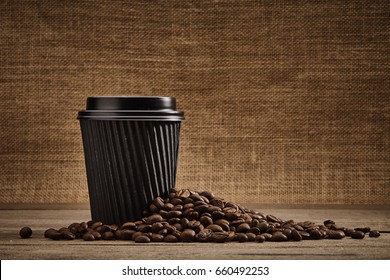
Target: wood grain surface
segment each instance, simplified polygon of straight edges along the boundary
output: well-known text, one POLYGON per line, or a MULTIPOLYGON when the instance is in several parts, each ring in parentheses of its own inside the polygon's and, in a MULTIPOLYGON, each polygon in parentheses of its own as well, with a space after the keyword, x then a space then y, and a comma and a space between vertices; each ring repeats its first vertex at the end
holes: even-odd
MULTIPOLYGON (((81 240, 65 241, 56 241, 45 239, 43 235, 44 230, 51 227, 58 228, 77 222, 86 221, 90 218, 88 210, 1 210, 0 215, 0 259, 140 259, 390 259, 390 233, 384 233, 378 238, 371 238, 367 236, 362 240, 356 240, 347 237, 341 240, 329 240, 274 243, 276 242, 254 243, 250 242, 244 243, 233 242, 220 244, 208 243, 193 243, 187 244, 179 243, 171 244, 159 243, 137 244, 132 241, 102 241, 86 242, 81 240), (21 239, 18 235, 19 229, 24 226, 30 226, 33 230, 33 236, 29 239, 21 239)), ((339 225, 349 227, 368 226, 374 229, 385 231, 390 231, 390 210, 360 210, 357 208, 353 209, 262 209, 265 214, 273 214, 280 218, 301 221, 310 220, 320 224, 327 219, 333 219, 339 225)))

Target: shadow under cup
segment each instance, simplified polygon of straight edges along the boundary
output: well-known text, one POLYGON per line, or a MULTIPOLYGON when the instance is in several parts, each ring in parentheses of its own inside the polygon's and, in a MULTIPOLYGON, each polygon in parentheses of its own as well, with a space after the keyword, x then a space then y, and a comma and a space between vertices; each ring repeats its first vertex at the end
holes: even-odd
POLYGON ((106 224, 115 224, 120 225, 127 221, 133 221, 142 217, 142 213, 156 196, 167 196, 170 188, 175 186, 181 122, 185 119, 183 112, 176 111, 176 99, 168 97, 121 97, 87 97, 87 109, 79 112, 78 117, 81 127, 85 158, 92 219, 101 221, 106 224))

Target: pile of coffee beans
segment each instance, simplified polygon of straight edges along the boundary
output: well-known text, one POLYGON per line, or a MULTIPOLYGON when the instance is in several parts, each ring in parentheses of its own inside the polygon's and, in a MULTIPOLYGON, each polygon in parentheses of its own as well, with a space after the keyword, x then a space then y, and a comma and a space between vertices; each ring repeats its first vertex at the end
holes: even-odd
POLYGON ((380 233, 367 227, 351 229, 339 226, 333 220, 326 220, 322 226, 310 221, 298 222, 291 220, 283 220, 272 215, 264 215, 263 213, 245 208, 231 202, 215 197, 213 193, 206 191, 201 192, 191 191, 187 189, 181 190, 171 189, 168 198, 164 199, 160 197, 155 198, 148 209, 143 212, 144 218, 137 221, 127 222, 120 226, 116 225, 106 225, 99 221, 92 221, 72 224, 57 230, 52 228, 45 231, 45 237, 55 240, 70 240, 81 238, 86 241, 103 240, 132 240, 137 243, 164 242, 172 243, 177 242, 215 242, 219 243, 235 241, 242 242, 263 242, 268 241, 277 242, 327 239, 341 239, 347 236, 356 239, 363 239, 368 232, 370 237, 379 237, 380 233))

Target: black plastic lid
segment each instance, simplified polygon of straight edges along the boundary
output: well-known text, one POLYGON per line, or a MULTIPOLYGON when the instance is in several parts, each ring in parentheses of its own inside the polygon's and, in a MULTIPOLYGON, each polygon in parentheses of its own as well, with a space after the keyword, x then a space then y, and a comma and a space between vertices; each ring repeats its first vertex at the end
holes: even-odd
POLYGON ((113 97, 87 97, 87 103, 86 110, 80 111, 78 114, 78 119, 87 119, 116 120, 149 120, 153 121, 157 120, 168 121, 179 121, 184 120, 184 113, 180 111, 176 111, 176 99, 169 97, 158 97, 136 96, 117 96, 113 97))

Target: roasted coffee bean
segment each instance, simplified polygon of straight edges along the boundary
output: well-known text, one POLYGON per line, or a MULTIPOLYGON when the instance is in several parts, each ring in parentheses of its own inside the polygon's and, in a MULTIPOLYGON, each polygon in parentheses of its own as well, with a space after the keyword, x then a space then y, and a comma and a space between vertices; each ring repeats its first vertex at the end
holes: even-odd
POLYGON ((263 233, 260 235, 264 236, 264 237, 266 241, 270 241, 272 238, 272 234, 267 233, 263 233))
POLYGON ((135 239, 139 236, 146 235, 144 233, 140 232, 136 232, 132 234, 132 236, 131 240, 135 241, 135 239))
POLYGON ((291 240, 292 238, 292 230, 288 228, 286 228, 281 232, 289 239, 287 240, 291 240))
POLYGON ((111 231, 107 231, 102 234, 102 239, 105 240, 110 240, 114 239, 114 233, 111 232, 111 231))
POLYGON ((20 229, 19 234, 23 239, 30 238, 32 234, 32 231, 30 227, 24 227, 20 229))
POLYGON ((271 241, 278 242, 283 242, 288 240, 287 236, 282 233, 283 232, 277 231, 275 232, 274 232, 272 236, 271 241))
POLYGON ((265 242, 265 237, 262 235, 258 235, 255 237, 255 241, 261 243, 265 242))
POLYGON ((214 199, 210 201, 210 203, 211 205, 221 207, 219 208, 223 209, 225 204, 224 203, 222 200, 218 199, 215 199, 214 197, 214 199))
POLYGON ((183 211, 183 206, 181 205, 176 205, 170 210, 175 211, 183 211))
POLYGON ((140 225, 138 226, 137 226, 136 230, 137 230, 143 233, 150 232, 151 232, 152 228, 152 225, 140 225))
POLYGON ((309 233, 305 231, 298 231, 301 236, 303 240, 307 240, 311 238, 310 233, 309 233))
POLYGON ((163 209, 164 210, 168 211, 169 213, 171 211, 174 206, 173 204, 169 203, 165 203, 163 209))
POLYGON ((226 232, 214 232, 212 235, 212 241, 216 242, 217 243, 223 243, 227 241, 229 236, 230 235, 226 232))
POLYGON ((241 224, 236 228, 236 232, 239 233, 246 233, 250 228, 250 227, 248 223, 243 223, 241 224))
POLYGON ((365 233, 361 231, 355 230, 356 231, 352 232, 350 236, 352 237, 350 238, 357 239, 363 239, 365 235, 365 233))
POLYGON ((343 231, 339 230, 328 230, 326 233, 329 239, 341 239, 345 237, 345 233, 343 231))
POLYGON ((178 198, 173 198, 169 201, 171 201, 171 204, 175 205, 173 206, 183 205, 184 203, 182 199, 178 198))
POLYGON ((173 227, 175 227, 177 231, 181 231, 179 232, 183 231, 183 227, 180 223, 177 223, 173 224, 173 227))
POLYGON ((164 236, 160 234, 154 233, 150 236, 152 237, 150 238, 152 242, 163 242, 164 236))
POLYGON ((89 233, 92 234, 94 236, 95 240, 99 240, 103 238, 102 237, 100 233, 96 231, 93 231, 89 233))
POLYGON ((111 231, 110 227, 106 225, 102 225, 102 226, 96 228, 95 230, 99 232, 101 234, 105 233, 106 232, 111 231))
MULTIPOLYGON (((184 204, 183 209, 183 210, 192 209, 194 208, 194 204, 192 203, 186 203, 188 204, 184 204)), ((183 214, 184 216, 184 211, 183 214)))
POLYGON ((376 230, 372 230, 371 232, 370 230, 369 237, 373 237, 376 238, 380 236, 380 232, 376 230))
POLYGON ((151 213, 156 213, 160 210, 153 204, 151 204, 150 206, 149 204, 149 209, 151 213))
POLYGON ((186 189, 182 189, 184 190, 178 190, 180 191, 176 192, 176 197, 178 197, 184 199, 190 197, 191 193, 190 190, 186 189))
POLYGON ((365 233, 369 233, 371 231, 370 227, 363 227, 361 228, 357 228, 353 229, 356 231, 360 231, 364 233, 365 235, 365 233))
POLYGON ((261 233, 265 233, 267 230, 269 226, 270 225, 266 222, 261 222, 258 226, 259 229, 261 233))
POLYGON ((172 218, 168 220, 168 222, 171 226, 172 225, 176 223, 180 223, 181 221, 181 219, 179 218, 172 218))
POLYGON ((94 241, 95 239, 93 235, 89 233, 85 233, 83 236, 83 240, 86 241, 94 241))
POLYGON ((151 240, 149 239, 150 238, 144 235, 141 235, 139 236, 134 240, 136 244, 137 243, 150 243, 151 240))
MULTIPOLYGON (((94 230, 99 227, 103 225, 103 223, 99 221, 96 222, 92 225, 89 227, 92 228, 94 230)), ((79 226, 79 224, 77 224, 77 226, 74 225, 73 227, 75 227, 79 226)), ((71 228, 73 224, 68 227, 71 228)))
POLYGON ((120 229, 125 230, 123 229, 134 230, 136 229, 136 224, 133 222, 126 222, 128 223, 124 223, 121 227, 120 229))
POLYGON ((123 230, 121 230, 121 240, 132 240, 132 237, 135 232, 136 231, 125 229, 123 230))
POLYGON ((195 211, 193 211, 191 212, 187 215, 187 218, 190 220, 197 220, 199 217, 199 213, 195 211))
POLYGON ((239 217, 238 213, 231 212, 227 212, 227 214, 225 211, 225 216, 224 218, 229 221, 233 221, 238 219, 239 217))
POLYGON ((325 226, 330 228, 330 226, 335 224, 335 222, 331 220, 326 220, 323 222, 325 226))
POLYGON ((222 232, 224 231, 221 226, 220 226, 216 224, 213 224, 206 227, 206 229, 212 230, 214 232, 222 232))
POLYGON ((344 231, 344 232, 346 236, 350 236, 352 233, 353 232, 355 231, 352 229, 346 228, 344 231))
POLYGON ((194 207, 194 211, 195 211, 201 214, 202 213, 208 212, 207 211, 209 207, 206 205, 200 204, 202 205, 198 205, 194 207))
POLYGON ((181 241, 186 242, 191 242, 195 240, 195 238, 196 234, 194 230, 190 229, 186 229, 181 233, 180 237, 181 241))
POLYGON ((200 217, 199 221, 200 221, 202 225, 206 227, 212 224, 213 224, 213 219, 207 216, 204 216, 200 217))
POLYGON ((230 226, 233 226, 237 228, 238 226, 246 222, 245 221, 245 220, 241 218, 239 218, 235 220, 230 222, 230 226))
POLYGON ((239 242, 247 242, 248 240, 248 236, 244 233, 237 233, 235 239, 239 242))
POLYGON ((196 236, 198 241, 203 242, 207 242, 211 241, 213 232, 211 229, 203 229, 205 230, 201 230, 196 236))
POLYGON ((268 222, 280 222, 280 219, 279 219, 272 215, 267 215, 266 218, 268 222))
POLYGON ((157 223, 163 221, 163 219, 161 215, 159 214, 156 214, 149 216, 146 221, 146 223, 149 225, 153 225, 151 224, 157 223))
POLYGON ((248 233, 254 233, 256 235, 260 234, 260 230, 256 227, 251 227, 248 231, 248 233))
POLYGON ((188 227, 189 221, 187 218, 182 218, 180 224, 181 222, 181 224, 184 230, 185 229, 188 227))
POLYGON ((157 233, 158 232, 164 228, 163 224, 159 222, 155 223, 152 225, 151 231, 154 233, 157 233))
POLYGON ((67 240, 73 240, 77 237, 75 235, 68 230, 69 231, 63 231, 62 234, 61 238, 67 240))
POLYGON ((160 210, 164 207, 164 203, 162 198, 160 197, 158 197, 153 200, 153 204, 160 210))
POLYGON ((202 191, 200 194, 200 195, 206 197, 209 201, 210 199, 210 201, 214 199, 215 197, 213 193, 209 191, 202 191))
POLYGON ((251 242, 255 241, 255 239, 256 235, 253 233, 246 233, 247 237, 248 237, 248 241, 251 242))
POLYGON ((323 236, 319 230, 315 229, 313 230, 312 230, 308 233, 310 233, 310 237, 313 239, 318 240, 323 238, 323 236))
POLYGON ((291 232, 291 239, 295 241, 301 241, 302 239, 302 237, 300 233, 295 229, 294 228, 291 232))
POLYGON ((175 236, 171 234, 168 234, 165 238, 164 236, 163 242, 173 243, 178 242, 178 238, 175 236))
POLYGON ((50 235, 56 232, 58 232, 58 231, 52 228, 48 229, 44 232, 44 237, 46 238, 50 238, 50 235))

